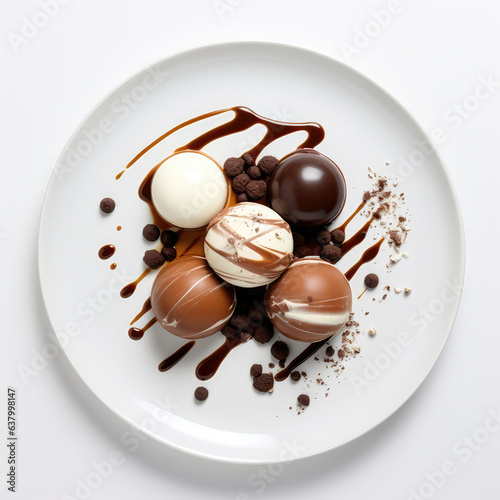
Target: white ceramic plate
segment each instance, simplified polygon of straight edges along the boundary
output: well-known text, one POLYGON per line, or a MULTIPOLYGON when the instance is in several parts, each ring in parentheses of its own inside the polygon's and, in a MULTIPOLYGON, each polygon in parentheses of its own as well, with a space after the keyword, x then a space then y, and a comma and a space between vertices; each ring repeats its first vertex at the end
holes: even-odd
MULTIPOLYGON (((359 73, 322 55, 294 47, 264 43, 232 43, 197 49, 171 57, 131 78, 97 105, 78 128, 64 149, 49 183, 41 219, 39 246, 40 279, 46 306, 54 328, 71 363, 91 390, 110 408, 128 422, 168 445, 204 457, 235 462, 264 462, 292 460, 333 449, 369 431, 397 410, 416 390, 435 363, 449 335, 457 311, 464 268, 464 243, 459 207, 449 177, 418 124, 392 97, 359 73), (258 394, 253 390, 248 368, 254 363, 271 363, 269 348, 252 341, 232 351, 214 378, 202 385, 194 375, 195 364, 223 342, 221 334, 198 342, 189 355, 169 372, 159 373, 158 363, 183 343, 154 325, 139 343, 127 337, 128 324, 147 298, 154 273, 149 274, 132 297, 124 301, 117 292, 143 272, 142 253, 150 247, 141 237, 142 226, 150 222, 149 208, 136 197, 140 181, 156 163, 221 118, 176 134, 146 155, 117 182, 114 177, 140 149, 177 124, 202 113, 237 105, 246 106, 265 116, 288 121, 318 121, 326 130, 326 139, 317 149, 332 157, 344 172, 350 193, 341 220, 356 208, 364 190, 371 187, 367 167, 399 178, 398 192, 404 192, 412 216, 411 231, 404 250, 411 256, 387 270, 388 246, 351 281, 355 297, 363 290, 362 279, 370 270, 380 274, 382 286, 355 301, 355 311, 364 333, 358 336, 361 354, 345 363, 345 370, 339 377, 322 362, 310 360, 301 367, 309 374, 309 381, 276 383, 273 395, 258 394), (104 196, 115 198, 118 208, 109 216, 103 216, 97 207, 104 196), (117 252, 109 262, 98 259, 97 250, 106 243, 116 244, 117 252), (411 295, 388 293, 387 299, 379 303, 385 285, 413 288, 411 295), (300 392, 309 394, 313 403, 298 416, 295 401, 300 392), (204 384, 211 394, 202 405, 194 401, 193 390, 204 384), (330 388, 325 398, 326 387, 315 383, 320 376, 330 388), (373 325, 378 332, 374 338, 365 332, 373 325), (117 262, 117 270, 110 270, 110 262, 117 262)), ((252 130, 216 142, 205 149, 219 161, 240 154, 254 145, 262 130, 252 130)), ((303 137, 296 134, 268 148, 268 153, 280 156, 296 148, 303 137)), ((371 233, 359 252, 353 251, 338 265, 344 272, 373 240, 371 233)), ((362 220, 356 218, 349 231, 359 228, 362 220)), ((292 356, 304 346, 293 342, 292 356)))

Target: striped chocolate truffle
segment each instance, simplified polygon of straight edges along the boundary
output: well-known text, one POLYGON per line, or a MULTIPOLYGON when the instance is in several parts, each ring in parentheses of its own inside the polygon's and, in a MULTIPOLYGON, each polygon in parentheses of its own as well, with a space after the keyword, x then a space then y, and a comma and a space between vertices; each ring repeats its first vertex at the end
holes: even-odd
POLYGON ((269 285, 265 298, 266 309, 273 326, 281 333, 291 339, 306 342, 315 342, 320 341, 338 333, 349 319, 352 305, 352 297, 350 285, 343 274, 332 264, 316 257, 306 257, 294 261, 278 280, 269 285))
POLYGON ((160 325, 166 330, 176 336, 187 339, 198 339, 206 337, 218 332, 230 320, 236 305, 236 296, 233 286, 222 280, 209 267, 205 258, 198 256, 184 256, 173 261, 164 267, 157 276, 152 286, 151 297, 152 309, 160 325))

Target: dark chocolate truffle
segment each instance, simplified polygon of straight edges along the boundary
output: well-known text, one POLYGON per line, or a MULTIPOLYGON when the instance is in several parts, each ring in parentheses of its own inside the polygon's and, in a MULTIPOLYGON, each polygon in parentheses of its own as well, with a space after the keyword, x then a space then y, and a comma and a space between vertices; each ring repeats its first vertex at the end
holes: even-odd
POLYGON ((290 376, 291 380, 296 382, 296 381, 300 380, 301 376, 300 372, 296 370, 290 374, 290 376))
POLYGON ((249 199, 246 193, 239 193, 237 197, 237 203, 248 202, 249 199))
POLYGON ((206 259, 202 257, 190 255, 181 257, 168 264, 159 272, 153 284, 151 292, 151 301, 152 309, 160 325, 166 330, 179 337, 189 339, 197 339, 207 337, 219 331, 228 322, 232 315, 236 304, 236 298, 233 286, 221 280, 208 265, 206 259))
POLYGON ((346 184, 342 173, 338 167, 332 160, 312 149, 302 149, 294 152, 283 159, 273 173, 268 186, 268 205, 292 225, 309 228, 315 228, 327 225, 339 215, 344 205, 346 197, 346 184))
POLYGON ((116 204, 114 200, 111 198, 107 197, 107 198, 102 199, 100 203, 100 208, 102 212, 108 214, 113 212, 115 208, 116 204))

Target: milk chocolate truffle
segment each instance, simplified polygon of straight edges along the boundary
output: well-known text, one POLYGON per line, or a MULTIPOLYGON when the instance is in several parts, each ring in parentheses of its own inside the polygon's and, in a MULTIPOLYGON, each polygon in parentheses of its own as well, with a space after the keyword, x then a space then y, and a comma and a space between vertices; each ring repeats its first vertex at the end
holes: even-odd
POLYGON ((198 339, 207 337, 219 331, 230 319, 236 305, 236 296, 233 286, 223 281, 210 269, 205 258, 197 256, 184 256, 175 260, 159 272, 153 284, 151 294, 151 301, 152 309, 160 325, 169 332, 179 337, 187 339, 198 339))
POLYGON ((337 165, 330 159, 324 155, 312 149, 299 149, 284 158, 274 171, 269 181, 267 194, 269 206, 294 227, 315 228, 327 225, 339 215, 345 203, 346 197, 346 185, 344 177, 337 165))
POLYGON ((349 319, 352 305, 352 297, 349 283, 341 272, 333 265, 316 257, 306 257, 293 262, 280 278, 269 285, 265 298, 266 308, 270 319, 276 329, 284 335, 291 339, 306 342, 315 342, 320 341, 338 333, 349 319))
POLYGON ((208 263, 219 276, 226 281, 236 286, 250 288, 266 285, 279 277, 291 262, 293 255, 293 238, 289 225, 275 212, 266 206, 257 203, 243 202, 222 211, 209 223, 205 239, 204 248, 208 263))

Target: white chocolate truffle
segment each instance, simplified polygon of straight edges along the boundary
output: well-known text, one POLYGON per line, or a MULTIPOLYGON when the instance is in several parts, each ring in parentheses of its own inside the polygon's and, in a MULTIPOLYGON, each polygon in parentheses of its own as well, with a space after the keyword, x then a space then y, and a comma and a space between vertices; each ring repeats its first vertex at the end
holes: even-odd
POLYGON ((277 279, 288 267, 293 257, 293 239, 290 227, 275 211, 264 205, 249 202, 237 204, 222 211, 211 221, 208 227, 204 245, 206 259, 216 274, 226 281, 236 286, 249 288, 265 285, 277 279))
POLYGON ((215 215, 224 208, 228 193, 228 186, 222 168, 210 156, 194 150, 176 153, 165 160, 160 166, 154 175, 151 188, 152 201, 156 210, 163 219, 171 224, 180 228, 193 229, 205 227, 215 215))

